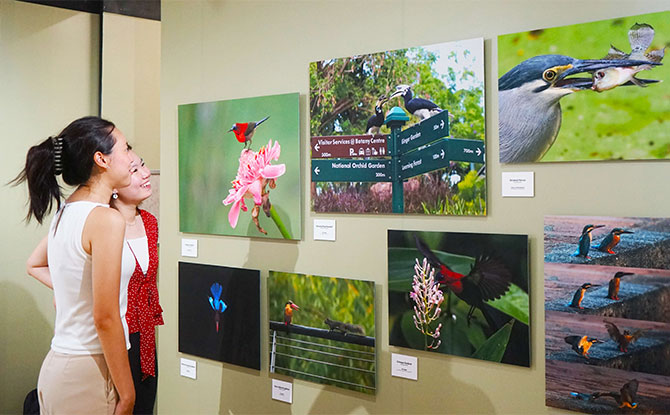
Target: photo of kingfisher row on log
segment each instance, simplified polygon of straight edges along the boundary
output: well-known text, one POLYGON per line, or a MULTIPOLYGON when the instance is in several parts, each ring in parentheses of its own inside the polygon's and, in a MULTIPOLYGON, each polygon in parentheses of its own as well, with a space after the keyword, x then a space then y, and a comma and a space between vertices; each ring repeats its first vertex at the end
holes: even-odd
POLYGON ((372 213, 411 213, 449 215, 486 215, 486 195, 483 39, 468 40, 318 61, 310 63, 310 128, 312 155, 312 207, 315 212, 372 213))
POLYGON ((635 218, 564 216, 547 216, 545 220, 545 293, 547 405, 589 413, 612 413, 634 409, 639 413, 670 413, 670 398, 667 391, 670 386, 670 313, 670 218, 635 218))

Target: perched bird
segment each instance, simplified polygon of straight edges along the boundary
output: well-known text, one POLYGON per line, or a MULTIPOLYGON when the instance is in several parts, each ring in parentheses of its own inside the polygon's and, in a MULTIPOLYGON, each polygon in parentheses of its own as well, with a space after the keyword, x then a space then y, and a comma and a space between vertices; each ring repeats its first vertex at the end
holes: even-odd
POLYGON ((419 251, 436 270, 436 281, 450 289, 458 298, 467 303, 470 307, 467 317, 469 323, 476 308, 480 309, 490 327, 497 331, 509 318, 502 317, 500 312, 485 302, 502 297, 508 290, 510 286, 512 275, 503 262, 496 258, 485 256, 477 257, 469 272, 465 275, 454 271, 441 261, 419 237, 415 235, 416 246, 419 251))
POLYGON ((220 284, 215 282, 210 288, 211 296, 209 296, 209 301, 210 305, 214 311, 214 316, 216 328, 216 332, 220 331, 219 330, 220 320, 220 315, 226 310, 227 306, 225 302, 221 300, 221 296, 223 288, 220 284))
POLYGON ((598 392, 593 395, 597 395, 596 398, 601 397, 608 396, 614 398, 620 408, 636 408, 638 405, 636 398, 639 382, 635 379, 625 383, 619 392, 598 392))
POLYGON ((378 99, 375 105, 375 114, 368 119, 366 129, 367 134, 371 134, 374 135, 379 134, 380 129, 384 122, 385 117, 382 108, 383 104, 387 102, 390 99, 384 95, 381 95, 378 99))
POLYGON ((294 310, 298 310, 300 308, 290 300, 286 303, 284 310, 284 324, 288 326, 292 324, 293 312, 294 310))
POLYGON ((619 300, 618 294, 620 285, 620 280, 623 276, 630 275, 634 275, 634 273, 626 272, 617 272, 614 276, 609 282, 609 287, 607 297, 613 300, 619 300))
POLYGON ((583 228, 578 244, 578 250, 572 255, 575 256, 589 258, 588 253, 590 249, 592 238, 591 232, 595 229, 600 228, 606 225, 598 225, 588 224, 583 228))
POLYGON ((644 330, 637 330, 632 334, 626 329, 622 334, 616 325, 612 322, 603 319, 609 335, 611 339, 618 343, 621 352, 626 352, 629 345, 633 343, 638 339, 644 334, 644 330))
POLYGON ((499 125, 500 163, 518 163, 539 161, 553 144, 560 130, 562 115, 559 101, 563 97, 574 92, 591 89, 593 78, 568 78, 568 76, 610 68, 635 65, 648 64, 647 61, 624 60, 618 59, 581 60, 561 55, 539 55, 523 61, 503 75, 499 80, 499 125))
POLYGON ((244 143, 244 149, 250 148, 251 144, 251 141, 257 127, 269 118, 268 116, 257 122, 235 123, 227 132, 233 131, 237 140, 241 143, 244 143))
POLYGON ((621 228, 613 228, 603 239, 595 249, 599 250, 599 251, 611 254, 615 254, 616 253, 611 249, 619 243, 621 238, 620 234, 631 234, 635 232, 625 230, 621 228))
POLYGON ((628 35, 631 48, 631 53, 627 54, 611 45, 608 53, 604 59, 624 59, 644 61, 648 61, 647 64, 604 69, 593 72, 593 81, 592 90, 599 92, 609 90, 621 85, 629 83, 642 87, 646 87, 650 83, 655 83, 660 81, 656 80, 639 79, 634 76, 641 71, 651 69, 653 64, 660 64, 664 56, 664 48, 652 50, 646 54, 645 52, 650 46, 654 37, 655 32, 652 26, 648 24, 640 24, 636 23, 629 30, 628 35))
POLYGON ((419 122, 423 120, 443 111, 437 104, 429 100, 421 98, 413 98, 411 87, 408 85, 403 84, 396 86, 396 90, 390 95, 389 100, 397 96, 401 96, 403 97, 405 109, 410 113, 419 118, 419 122))
POLYGON ((593 344, 600 343, 604 342, 595 338, 588 338, 588 336, 581 336, 573 335, 571 336, 567 336, 564 338, 565 342, 571 345, 573 350, 582 356, 588 359, 589 357, 589 350, 593 344))
POLYGON ((581 303, 583 299, 585 294, 588 289, 600 286, 601 285, 593 285, 589 283, 585 283, 576 291, 573 297, 572 302, 568 305, 571 307, 582 309, 581 303))

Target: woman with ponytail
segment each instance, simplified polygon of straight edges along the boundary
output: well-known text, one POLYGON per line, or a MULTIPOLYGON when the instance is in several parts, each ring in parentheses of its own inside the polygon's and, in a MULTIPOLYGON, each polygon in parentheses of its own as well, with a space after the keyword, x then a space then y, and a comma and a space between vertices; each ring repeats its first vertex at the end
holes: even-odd
MULTIPOLYGON (((51 137, 29 150, 24 168, 14 183, 27 182, 29 190, 29 205, 27 221, 34 217, 40 224, 55 205, 57 211, 52 220, 48 235, 35 251, 47 249, 47 261, 40 265, 48 267, 39 279, 54 289, 56 308, 55 330, 50 350, 42 365, 38 382, 38 393, 41 413, 96 414, 130 414, 136 397, 126 351, 130 345, 125 317, 128 283, 136 262, 130 251, 124 249, 125 220, 119 212, 108 206, 113 190, 129 186, 131 180, 129 147, 123 134, 110 122, 97 117, 85 117, 74 121, 55 137, 51 137), (69 185, 76 187, 73 193, 62 203, 58 175, 69 185)), ((33 253, 31 260, 40 256, 33 253)))

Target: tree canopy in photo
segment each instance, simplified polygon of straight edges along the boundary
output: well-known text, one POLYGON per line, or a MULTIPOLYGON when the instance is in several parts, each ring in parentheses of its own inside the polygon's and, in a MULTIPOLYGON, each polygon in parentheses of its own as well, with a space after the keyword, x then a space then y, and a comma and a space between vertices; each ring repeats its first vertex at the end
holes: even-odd
MULTIPOLYGON (((429 99, 452 115, 450 136, 459 138, 484 139, 483 80, 476 82, 474 72, 466 66, 449 67, 446 74, 439 74, 433 69, 438 57, 434 52, 421 48, 410 48, 310 63, 310 128, 312 136, 345 134, 350 135, 365 134, 367 119, 373 115, 376 101, 382 95, 390 96, 399 84, 411 85, 414 96, 429 99)), ((452 62, 469 59, 471 52, 467 50, 460 53, 452 50, 447 58, 452 62)), ((383 106, 384 113, 394 106, 403 107, 402 97, 396 97, 383 106)), ((389 133, 388 129, 384 126, 383 133, 389 133)), ((418 121, 412 118, 408 125, 418 121)))

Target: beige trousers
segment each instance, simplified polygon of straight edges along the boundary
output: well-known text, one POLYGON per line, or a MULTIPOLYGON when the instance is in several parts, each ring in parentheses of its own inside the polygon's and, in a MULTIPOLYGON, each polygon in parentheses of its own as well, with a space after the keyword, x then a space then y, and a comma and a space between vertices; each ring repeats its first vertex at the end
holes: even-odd
POLYGON ((59 353, 50 350, 43 363, 40 372, 38 382, 38 393, 40 409, 40 413, 46 415, 69 414, 113 414, 118 398, 103 354, 87 355, 75 355, 59 353))

